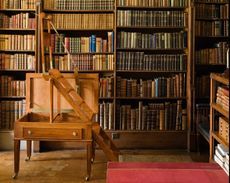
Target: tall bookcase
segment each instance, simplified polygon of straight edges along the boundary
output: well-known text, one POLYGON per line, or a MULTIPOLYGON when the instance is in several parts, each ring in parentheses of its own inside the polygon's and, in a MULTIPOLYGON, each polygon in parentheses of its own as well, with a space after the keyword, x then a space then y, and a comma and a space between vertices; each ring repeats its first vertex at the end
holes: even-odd
POLYGON ((209 144, 209 115, 207 115, 207 111, 209 111, 210 107, 209 103, 210 99, 210 92, 209 88, 210 82, 210 73, 212 72, 223 73, 226 67, 227 54, 227 50, 229 46, 228 35, 229 37, 229 1, 223 0, 194 0, 195 12, 195 22, 194 20, 195 34, 194 38, 195 42, 194 47, 195 47, 194 56, 194 73, 193 80, 195 89, 193 99, 194 117, 197 121, 193 124, 192 128, 192 132, 197 132, 197 146, 199 150, 200 134, 209 144))
POLYGON ((36 26, 35 15, 36 0, 24 0, 26 1, 18 0, 5 0, 0 2, 0 72, 1 70, 0 77, 0 123, 0 149, 11 149, 13 143, 12 138, 13 136, 12 131, 14 127, 14 121, 20 117, 25 111, 25 76, 27 72, 35 72, 35 30, 36 26))
POLYGON ((115 73, 116 77, 115 86, 115 110, 115 132, 111 134, 114 135, 114 141, 118 143, 120 147, 125 147, 134 148, 138 147, 147 148, 187 148, 189 145, 187 135, 188 135, 190 112, 190 94, 188 89, 190 86, 190 40, 190 1, 185 0, 169 1, 155 1, 151 0, 145 1, 137 0, 133 1, 123 0, 116 0, 116 66, 115 73))
MULTIPOLYGON (((104 129, 113 129, 114 117, 114 72, 115 52, 114 50, 115 46, 114 41, 115 19, 115 11, 114 0, 88 0, 82 1, 52 0, 46 1, 42 1, 42 10, 46 15, 51 17, 51 22, 54 26, 51 26, 51 41, 53 56, 52 61, 52 65, 51 67, 49 55, 47 52, 45 59, 46 67, 46 71, 52 67, 58 69, 63 73, 74 72, 75 68, 77 68, 79 73, 99 73, 99 82, 100 88, 99 97, 98 116, 97 120, 104 129)), ((40 142, 40 150, 49 148, 53 149, 52 144, 50 144, 40 142)), ((63 146, 68 147, 72 148, 72 144, 63 144, 63 146)))
MULTIPOLYGON (((103 128, 110 134, 116 144, 120 148, 145 148, 168 149, 189 148, 189 138, 191 122, 191 62, 191 40, 192 30, 191 14, 192 10, 190 0, 164 0, 160 1, 152 0, 77 0, 73 1, 63 0, 43 0, 41 9, 47 16, 50 15, 54 26, 51 38, 53 57, 50 63, 48 52, 45 63, 47 69, 54 67, 59 69, 64 73, 69 72, 73 72, 76 66, 79 72, 94 72, 99 73, 100 79, 99 106, 98 121, 103 128)), ((39 67, 39 62, 35 67, 39 67)))
POLYGON ((226 172, 229 172, 229 158, 227 160, 227 156, 229 157, 229 75, 219 74, 215 73, 211 73, 210 78, 210 158, 209 156, 210 162, 212 162, 216 161, 226 172))

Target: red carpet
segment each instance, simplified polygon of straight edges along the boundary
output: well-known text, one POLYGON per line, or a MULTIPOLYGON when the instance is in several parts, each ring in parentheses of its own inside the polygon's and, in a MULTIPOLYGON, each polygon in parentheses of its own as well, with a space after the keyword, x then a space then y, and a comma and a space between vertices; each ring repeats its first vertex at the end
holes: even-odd
POLYGON ((119 162, 121 163, 113 162, 108 162, 107 175, 106 183, 154 183, 152 182, 159 183, 196 183, 200 182, 203 183, 225 183, 229 182, 227 174, 217 164, 205 163, 135 163, 119 162))

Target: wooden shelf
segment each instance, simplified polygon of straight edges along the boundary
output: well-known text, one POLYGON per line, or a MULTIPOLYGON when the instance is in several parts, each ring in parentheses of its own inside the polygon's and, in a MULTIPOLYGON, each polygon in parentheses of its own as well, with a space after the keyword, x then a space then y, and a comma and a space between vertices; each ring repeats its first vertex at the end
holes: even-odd
POLYGON ((142 29, 140 30, 144 29, 155 30, 159 31, 160 30, 164 30, 164 32, 168 32, 168 31, 172 32, 172 30, 176 31, 179 30, 177 31, 181 30, 186 29, 185 27, 167 26, 163 26, 159 27, 155 26, 118 26, 115 28, 120 29, 125 29, 123 30, 128 29, 128 30, 131 29, 142 29))
POLYGON ((220 136, 218 132, 215 131, 211 133, 213 138, 215 138, 218 142, 218 143, 222 144, 226 147, 229 147, 229 143, 225 142, 225 140, 223 140, 220 136))
POLYGON ((24 12, 30 12, 34 13, 35 11, 35 9, 0 9, 0 12, 13 12, 11 13, 19 12, 17 13, 24 12))
POLYGON ((218 82, 223 83, 225 85, 229 85, 229 78, 226 77, 222 74, 211 73, 210 77, 214 80, 218 82))
POLYGON ((211 103, 211 107, 220 113, 225 116, 229 119, 229 111, 227 111, 220 106, 220 105, 213 103, 211 103))
POLYGON ((76 14, 79 13, 77 14, 82 13, 114 13, 114 10, 113 9, 109 10, 93 10, 95 9, 89 10, 81 10, 83 9, 75 10, 69 10, 53 9, 44 9, 44 12, 49 13, 74 13, 76 14))
POLYGON ((115 72, 120 73, 154 73, 152 72, 157 73, 186 73, 186 71, 176 71, 178 70, 172 71, 166 71, 160 70, 162 71, 154 70, 118 70, 115 72))
POLYGON ((0 99, 25 99, 25 96, 0 96, 0 99))
POLYGON ((142 6, 118 6, 115 8, 120 9, 130 9, 137 10, 135 9, 142 10, 183 10, 188 7, 158 7, 142 6))
POLYGON ((116 97, 116 99, 123 100, 184 100, 187 98, 185 97, 116 97))

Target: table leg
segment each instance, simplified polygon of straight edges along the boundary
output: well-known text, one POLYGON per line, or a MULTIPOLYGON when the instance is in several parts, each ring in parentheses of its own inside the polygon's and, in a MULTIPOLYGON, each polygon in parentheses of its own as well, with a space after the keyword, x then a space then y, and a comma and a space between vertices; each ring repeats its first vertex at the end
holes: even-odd
POLYGON ((14 140, 14 172, 13 179, 16 179, 19 171, 20 157, 20 140, 14 140))
POLYGON ((87 182, 90 178, 91 172, 91 165, 92 151, 92 142, 87 142, 87 174, 85 179, 87 182))
POLYGON ((27 156, 25 160, 26 161, 30 160, 31 156, 31 145, 32 141, 30 140, 25 141, 27 142, 27 156))
POLYGON ((92 152, 91 163, 93 163, 95 158, 95 155, 96 143, 94 139, 92 142, 92 152))

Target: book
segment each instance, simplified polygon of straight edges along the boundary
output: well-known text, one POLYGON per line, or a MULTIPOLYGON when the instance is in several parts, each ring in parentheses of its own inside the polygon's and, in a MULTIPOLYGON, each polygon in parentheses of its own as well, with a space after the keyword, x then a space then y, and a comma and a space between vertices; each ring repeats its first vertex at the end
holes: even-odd
POLYGON ((221 155, 226 156, 227 153, 229 153, 229 148, 226 147, 222 144, 217 144, 217 146, 216 146, 219 151, 221 154, 221 155))

